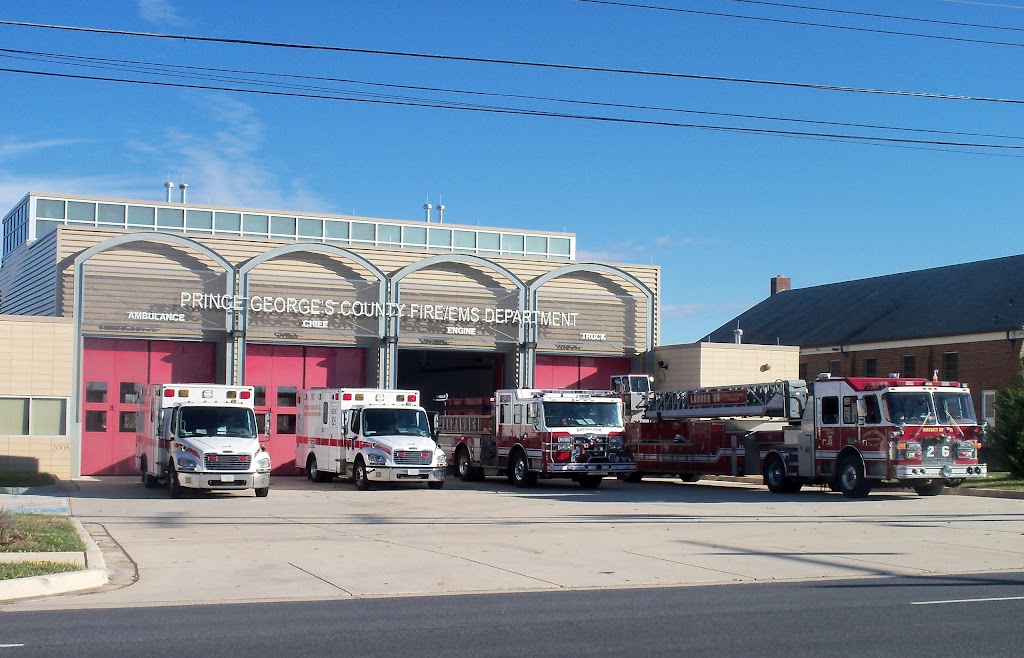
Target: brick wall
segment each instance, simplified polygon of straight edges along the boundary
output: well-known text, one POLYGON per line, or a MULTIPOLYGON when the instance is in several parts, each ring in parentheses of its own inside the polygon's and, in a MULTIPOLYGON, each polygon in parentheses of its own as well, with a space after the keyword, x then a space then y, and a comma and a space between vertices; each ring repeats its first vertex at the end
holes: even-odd
POLYGON ((904 375, 902 368, 904 355, 915 356, 916 377, 930 378, 934 370, 939 370, 939 379, 947 379, 946 374, 943 370, 945 352, 957 352, 957 380, 968 384, 971 388, 976 414, 981 415, 981 391, 1005 387, 1013 382, 1022 354, 1022 341, 1018 339, 983 342, 957 343, 864 351, 850 351, 845 353, 801 354, 800 359, 801 369, 808 379, 814 379, 819 373, 828 372, 830 361, 839 360, 840 367, 839 376, 864 376, 864 359, 873 358, 877 360, 876 374, 883 377, 892 372, 899 372, 904 375))

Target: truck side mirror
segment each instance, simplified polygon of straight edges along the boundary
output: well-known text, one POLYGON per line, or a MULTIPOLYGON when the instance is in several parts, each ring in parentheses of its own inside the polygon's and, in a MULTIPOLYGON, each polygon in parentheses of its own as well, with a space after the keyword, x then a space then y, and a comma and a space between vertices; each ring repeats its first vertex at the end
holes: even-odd
POLYGON ((439 424, 440 414, 437 412, 431 412, 429 415, 429 419, 431 435, 434 441, 437 442, 439 433, 439 424))
POLYGON ((272 415, 270 411, 267 411, 265 415, 264 432, 265 437, 270 439, 271 435, 271 425, 272 415))

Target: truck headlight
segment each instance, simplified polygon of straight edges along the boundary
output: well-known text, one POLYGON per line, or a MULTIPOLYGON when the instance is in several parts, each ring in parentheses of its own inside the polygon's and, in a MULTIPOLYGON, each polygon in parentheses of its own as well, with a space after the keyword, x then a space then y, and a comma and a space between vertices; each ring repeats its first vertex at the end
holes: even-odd
POLYGON ((185 471, 194 471, 199 467, 199 463, 194 459, 186 457, 187 458, 180 458, 178 461, 178 470, 185 471))
POLYGON ((260 459, 256 461, 257 469, 262 472, 266 472, 270 471, 271 467, 271 461, 269 457, 265 457, 260 459))
POLYGON ((370 464, 378 465, 382 465, 386 463, 386 459, 384 455, 377 453, 367 453, 367 459, 370 464))
POLYGON ((447 467, 447 460, 446 453, 442 450, 436 450, 435 455, 436 463, 438 467, 447 467))

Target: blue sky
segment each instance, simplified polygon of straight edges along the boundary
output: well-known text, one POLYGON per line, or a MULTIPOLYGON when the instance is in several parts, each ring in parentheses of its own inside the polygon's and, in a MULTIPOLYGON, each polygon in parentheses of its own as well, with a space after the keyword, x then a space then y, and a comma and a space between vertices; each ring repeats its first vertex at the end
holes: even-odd
MULTIPOLYGON (((675 127, 134 85, 0 72, 6 103, 0 138, 0 207, 8 209, 29 190, 161 200, 166 179, 189 182, 189 201, 418 220, 425 200, 444 202, 446 223, 575 231, 579 260, 661 265, 661 343, 694 342, 767 296, 770 276, 785 274, 801 287, 1023 253, 1020 199, 1024 151, 923 145, 894 146, 675 127)), ((0 20, 167 34, 266 41, 1015 100, 1024 100, 1024 0, 795 1, 788 4, 1010 28, 999 30, 858 16, 734 0, 668 0, 636 4, 773 19, 764 21, 567 0, 395 0, 278 2, 150 0, 100 2, 7 0, 0 9, 0 20), (948 37, 940 40, 878 32, 883 30, 948 37), (815 27, 794 22, 846 25, 860 30, 815 27)), ((426 87, 666 108, 659 112, 503 97, 465 96, 337 82, 301 81, 353 99, 368 93, 637 120, 1024 146, 1024 103, 965 101, 405 57, 79 33, 0 24, 0 47, 12 50, 426 87), (978 134, 985 136, 872 130, 843 126, 741 119, 692 112, 740 114, 978 134)), ((61 65, 16 53, 0 53, 0 68, 114 77, 143 77, 126 71, 61 65)), ((176 75, 164 81, 204 85, 227 84, 176 75)))

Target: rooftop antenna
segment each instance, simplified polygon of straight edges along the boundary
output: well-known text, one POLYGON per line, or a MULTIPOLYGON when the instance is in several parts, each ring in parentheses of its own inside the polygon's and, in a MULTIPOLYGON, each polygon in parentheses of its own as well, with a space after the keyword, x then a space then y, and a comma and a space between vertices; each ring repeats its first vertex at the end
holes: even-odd
POLYGON ((431 223, 431 209, 434 207, 428 201, 422 206, 425 211, 425 219, 427 223, 431 223))
POLYGON ((438 223, 443 223, 443 214, 445 206, 440 202, 441 198, 439 194, 439 202, 437 206, 438 216, 438 223))
POLYGON ((186 204, 186 195, 188 187, 187 183, 182 182, 179 186, 180 192, 180 201, 182 204, 186 204))
POLYGON ((166 201, 171 203, 172 199, 172 192, 174 187, 174 183, 168 179, 164 184, 166 191, 166 201))

